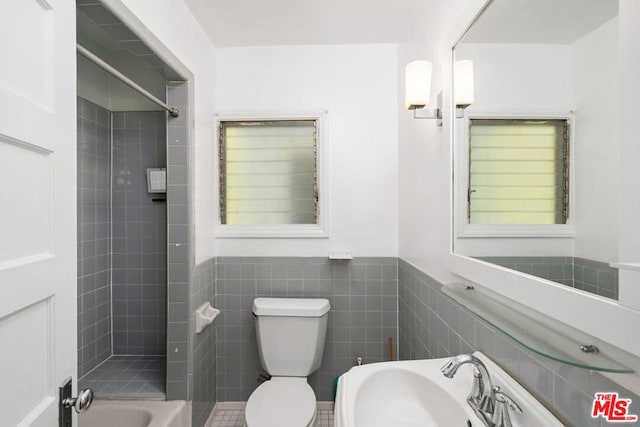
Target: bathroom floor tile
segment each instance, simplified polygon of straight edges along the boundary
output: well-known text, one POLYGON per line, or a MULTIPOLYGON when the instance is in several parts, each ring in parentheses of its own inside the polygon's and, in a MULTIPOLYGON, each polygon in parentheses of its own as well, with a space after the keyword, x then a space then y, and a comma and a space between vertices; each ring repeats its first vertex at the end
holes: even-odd
POLYGON ((244 410, 220 410, 215 413, 213 418, 207 427, 244 427, 244 410))
POLYGON ((318 410, 316 420, 314 427, 334 427, 334 410, 318 410))
POLYGON ((79 380, 79 389, 92 388, 97 399, 126 399, 130 398, 141 399, 165 399, 165 358, 161 356, 122 356, 118 355, 110 357, 92 371, 88 373, 79 380))
MULTIPOLYGON (((215 412, 213 418, 206 427, 244 427, 244 410, 233 410, 223 409, 215 412)), ((321 409, 323 410, 318 410, 314 427, 334 427, 334 415, 333 410, 329 410, 321 409)))

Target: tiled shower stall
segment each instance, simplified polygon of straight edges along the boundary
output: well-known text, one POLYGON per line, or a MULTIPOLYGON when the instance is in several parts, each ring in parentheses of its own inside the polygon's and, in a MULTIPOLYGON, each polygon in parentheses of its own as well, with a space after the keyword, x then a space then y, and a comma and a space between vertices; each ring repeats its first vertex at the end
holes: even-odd
POLYGON ((159 398, 164 397, 166 337, 167 277, 167 226, 165 194, 147 193, 146 168, 166 167, 166 114, 162 112, 111 112, 84 99, 78 97, 78 233, 79 237, 78 260, 78 319, 79 375, 82 386, 92 387, 99 397, 145 396, 159 398))

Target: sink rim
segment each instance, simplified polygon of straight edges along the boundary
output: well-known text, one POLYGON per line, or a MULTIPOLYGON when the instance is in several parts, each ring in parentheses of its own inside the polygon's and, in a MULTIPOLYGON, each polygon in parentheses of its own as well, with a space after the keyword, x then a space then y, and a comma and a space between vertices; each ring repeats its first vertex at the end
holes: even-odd
MULTIPOLYGON (((355 407, 356 397, 366 379, 379 371, 390 369, 401 369, 422 376, 427 380, 433 382, 459 404, 464 413, 470 419, 482 423, 466 401, 471 388, 473 379, 472 366, 468 364, 461 366, 457 375, 450 379, 440 373, 440 369, 451 357, 443 358, 385 362, 380 362, 354 367, 340 377, 335 405, 335 417, 336 427, 354 427, 355 407), (427 373, 436 373, 434 378, 427 373)), ((514 425, 543 425, 551 427, 561 427, 565 426, 548 409, 506 372, 483 353, 477 351, 472 353, 485 363, 494 385, 499 385, 501 389, 511 396, 524 410, 523 418, 517 419, 521 416, 514 417, 514 425)))
POLYGON ((466 397, 471 387, 471 381, 464 380, 464 378, 472 378, 472 369, 471 365, 461 366, 459 374, 453 378, 449 379, 440 374, 440 368, 449 359, 428 359, 386 362, 379 362, 353 367, 344 375, 340 376, 335 406, 335 414, 336 427, 355 426, 355 415, 357 406, 357 396, 367 380, 381 371, 392 371, 399 370, 418 376, 444 391, 452 401, 457 404, 460 410, 464 413, 466 418, 473 420, 477 417, 466 401, 466 397), (425 373, 436 371, 438 375, 433 378, 425 373), (352 407, 352 413, 348 414, 341 408, 352 407), (344 389, 351 389, 351 395, 346 395, 344 389))

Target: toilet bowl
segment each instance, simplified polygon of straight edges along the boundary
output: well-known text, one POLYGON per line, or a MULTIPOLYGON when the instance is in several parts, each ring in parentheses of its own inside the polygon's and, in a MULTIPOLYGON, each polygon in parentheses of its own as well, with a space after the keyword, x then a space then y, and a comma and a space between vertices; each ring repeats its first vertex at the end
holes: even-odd
POLYGON ((272 376, 270 380, 264 382, 252 393, 247 402, 245 410, 245 427, 307 427, 314 425, 316 414, 316 397, 306 378, 320 367, 325 342, 328 312, 330 308, 329 301, 325 299, 277 298, 256 298, 253 305, 259 354, 262 367, 272 376))

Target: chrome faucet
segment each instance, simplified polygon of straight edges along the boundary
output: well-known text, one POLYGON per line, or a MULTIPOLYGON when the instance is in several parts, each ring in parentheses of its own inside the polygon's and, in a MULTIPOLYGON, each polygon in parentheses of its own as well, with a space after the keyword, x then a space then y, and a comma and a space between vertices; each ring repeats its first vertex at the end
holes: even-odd
POLYGON ((473 370, 474 380, 472 389, 467 401, 476 414, 482 419, 486 426, 490 427, 494 427, 493 417, 495 406, 495 396, 494 391, 489 374, 483 362, 475 356, 470 354, 462 354, 452 358, 441 368, 441 372, 448 378, 453 378, 460 366, 470 363, 474 368, 473 370))

